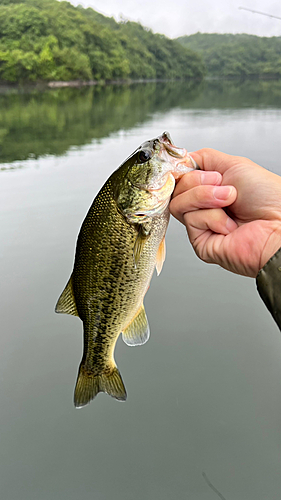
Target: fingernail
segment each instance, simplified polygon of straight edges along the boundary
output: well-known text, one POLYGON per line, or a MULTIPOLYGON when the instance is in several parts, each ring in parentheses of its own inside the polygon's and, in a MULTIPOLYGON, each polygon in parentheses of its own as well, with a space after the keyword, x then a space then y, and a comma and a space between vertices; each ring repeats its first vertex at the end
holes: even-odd
POLYGON ((235 221, 229 217, 228 217, 226 221, 226 227, 229 232, 230 232, 234 231, 237 227, 237 225, 235 221))
POLYGON ((233 190, 233 187, 231 186, 219 186, 214 188, 213 193, 214 198, 215 198, 219 200, 224 200, 228 199, 231 194, 233 190))

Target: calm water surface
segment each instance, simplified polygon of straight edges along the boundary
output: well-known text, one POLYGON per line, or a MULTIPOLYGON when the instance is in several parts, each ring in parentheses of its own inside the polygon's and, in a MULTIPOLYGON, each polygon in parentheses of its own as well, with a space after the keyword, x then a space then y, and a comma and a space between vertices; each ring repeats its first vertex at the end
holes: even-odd
POLYGON ((185 84, 154 84, 46 92, 0 94, 0 256, 1 260, 0 413, 0 497, 6 500, 107 500, 111 498, 118 500, 215 500, 219 496, 205 481, 202 472, 226 500, 281 500, 281 334, 256 293, 254 280, 233 275, 217 267, 199 262, 189 244, 184 229, 176 220, 171 220, 167 236, 167 257, 161 276, 153 279, 145 303, 152 336, 146 345, 133 349, 118 341, 116 359, 128 392, 128 402, 120 403, 102 393, 85 409, 75 410, 72 403, 74 385, 82 350, 82 324, 78 318, 54 314, 54 306, 71 272, 77 234, 92 200, 110 173, 142 142, 168 129, 176 145, 193 150, 206 146, 245 156, 280 174, 281 82, 246 82, 242 84, 225 82, 192 86, 185 84))

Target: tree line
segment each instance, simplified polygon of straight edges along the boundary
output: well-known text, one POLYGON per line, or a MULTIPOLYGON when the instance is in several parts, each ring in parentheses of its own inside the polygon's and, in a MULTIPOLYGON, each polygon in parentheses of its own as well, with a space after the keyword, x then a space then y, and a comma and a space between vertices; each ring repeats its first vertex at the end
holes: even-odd
POLYGON ((195 51, 203 57, 207 70, 208 76, 225 78, 225 77, 277 78, 281 78, 281 37, 260 37, 252 35, 242 34, 207 34, 197 33, 190 36, 184 36, 177 39, 183 46, 195 51))
POLYGON ((122 21, 118 23, 112 18, 105 17, 90 8, 76 7, 65 1, 49 0, 0 0, 0 80, 9 82, 89 80, 105 81, 119 79, 172 79, 203 78, 205 68, 201 56, 177 42, 159 34, 155 34, 138 23, 122 21))

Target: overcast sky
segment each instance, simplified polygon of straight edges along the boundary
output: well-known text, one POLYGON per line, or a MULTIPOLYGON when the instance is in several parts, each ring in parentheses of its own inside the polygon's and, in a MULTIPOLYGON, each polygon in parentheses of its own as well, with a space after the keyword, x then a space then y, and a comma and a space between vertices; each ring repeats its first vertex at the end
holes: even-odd
POLYGON ((73 5, 80 4, 84 7, 91 7, 101 13, 119 20, 121 16, 134 21, 139 21, 143 26, 147 26, 157 33, 163 33, 172 38, 184 35, 190 35, 199 31, 203 33, 248 33, 261 36, 281 36, 281 19, 275 19, 238 9, 240 6, 281 17, 281 1, 271 0, 165 0, 70 0, 73 5))
POLYGON ((240 33, 247 33, 262 36, 281 36, 281 19, 270 18, 242 10, 238 10, 240 6, 281 17, 281 1, 271 0, 168 0, 70 0, 72 4, 76 5, 80 4, 84 7, 91 7, 107 16, 113 17, 119 21, 121 15, 127 19, 141 22, 141 24, 150 28, 155 32, 163 33, 172 38, 187 34, 192 34, 197 32, 240 33))

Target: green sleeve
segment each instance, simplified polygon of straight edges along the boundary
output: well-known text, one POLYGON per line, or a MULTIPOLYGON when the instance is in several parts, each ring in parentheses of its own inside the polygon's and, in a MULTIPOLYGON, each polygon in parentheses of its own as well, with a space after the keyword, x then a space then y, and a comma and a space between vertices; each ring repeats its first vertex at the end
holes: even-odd
POLYGON ((259 272, 256 279, 257 289, 260 296, 276 322, 281 331, 281 247, 271 258, 259 272))

